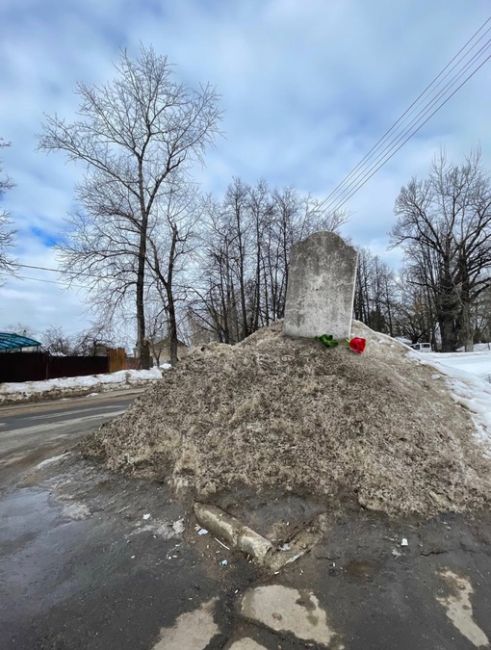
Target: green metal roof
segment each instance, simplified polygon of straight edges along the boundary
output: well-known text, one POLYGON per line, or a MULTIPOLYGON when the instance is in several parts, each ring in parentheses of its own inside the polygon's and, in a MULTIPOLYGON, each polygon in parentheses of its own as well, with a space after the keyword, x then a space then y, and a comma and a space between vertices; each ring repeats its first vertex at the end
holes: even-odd
POLYGON ((23 348, 28 347, 37 347, 41 345, 41 343, 33 339, 20 335, 14 333, 10 333, 0 332, 0 351, 11 350, 23 348))

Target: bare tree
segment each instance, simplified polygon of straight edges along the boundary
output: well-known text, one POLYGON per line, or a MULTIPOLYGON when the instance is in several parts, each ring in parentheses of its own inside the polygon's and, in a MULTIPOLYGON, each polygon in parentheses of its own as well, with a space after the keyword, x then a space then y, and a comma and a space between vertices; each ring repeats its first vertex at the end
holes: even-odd
POLYGON ((274 214, 274 206, 267 183, 261 179, 254 188, 251 188, 249 198, 249 207, 251 215, 253 230, 253 239, 254 261, 255 265, 253 285, 254 289, 250 331, 254 331, 258 329, 260 323, 269 323, 269 316, 267 312, 260 313, 265 303, 267 305, 268 289, 264 275, 264 243, 268 225, 274 214))
POLYGON ((72 350, 73 354, 83 356, 94 356, 98 354, 102 348, 106 349, 113 346, 114 342, 112 333, 108 327, 107 323, 105 322, 94 323, 74 336, 72 342, 72 350))
POLYGON ((72 352, 72 342, 70 338, 61 327, 49 326, 42 334, 40 338, 43 346, 50 354, 57 355, 70 355, 72 352))
POLYGON ((483 291, 473 306, 473 319, 475 335, 477 342, 486 342, 491 349, 491 287, 490 287, 483 291))
POLYGON ((325 215, 320 208, 320 203, 308 196, 302 197, 292 188, 272 191, 263 180, 251 188, 236 177, 229 186, 222 202, 208 200, 206 226, 202 235, 202 253, 199 260, 200 276, 194 287, 195 298, 190 305, 190 318, 196 331, 199 321, 206 332, 213 333, 216 339, 228 343, 240 341, 258 328, 283 317, 284 313, 290 254, 292 244, 318 230, 337 230, 343 221, 342 214, 325 215))
POLYGON ((408 276, 409 272, 407 270, 400 278, 398 290, 398 299, 394 306, 394 320, 396 333, 407 338, 413 343, 422 342, 430 342, 436 351, 438 344, 436 333, 438 322, 431 294, 426 287, 417 286, 408 276))
POLYGON ((149 232, 149 246, 148 265, 155 282, 155 287, 163 309, 157 321, 165 314, 168 334, 170 364, 175 365, 178 360, 178 306, 185 300, 187 293, 183 275, 193 249, 196 235, 195 228, 201 216, 201 208, 194 192, 187 188, 185 184, 175 184, 169 191, 161 203, 160 208, 162 213, 157 226, 149 232))
POLYGON ((163 303, 161 295, 157 292, 153 297, 146 300, 146 311, 147 337, 151 354, 159 367, 160 361, 163 350, 162 343, 168 336, 168 321, 165 303, 163 303))
POLYGON ((377 256, 371 254, 369 250, 361 248, 358 252, 358 258, 355 291, 354 310, 355 318, 363 322, 373 329, 394 336, 397 330, 398 288, 393 271, 377 256))
POLYGON ((136 60, 131 60, 126 52, 122 53, 117 69, 118 76, 112 83, 91 87, 79 83, 77 89, 81 99, 79 120, 69 123, 55 115, 47 119, 40 147, 47 151, 62 150, 72 160, 85 163, 87 170, 85 180, 78 191, 85 214, 79 216, 80 229, 74 231, 72 242, 64 252, 65 267, 75 276, 101 275, 104 287, 118 285, 117 297, 133 293, 136 307, 137 343, 142 368, 150 365, 145 324, 145 285, 148 266, 148 232, 155 227, 159 203, 176 176, 190 160, 202 155, 216 129, 219 116, 216 93, 209 85, 193 92, 174 80, 170 65, 165 57, 158 56, 153 50, 143 48, 136 60), (103 243, 98 245, 97 233, 103 235, 103 243), (120 285, 112 274, 121 279, 120 285))
MULTIPOLYGON (((11 270, 13 266, 13 260, 9 255, 9 251, 13 244, 13 240, 15 232, 11 227, 11 222, 9 214, 5 209, 0 208, 0 273, 11 270)), ((0 202, 3 198, 5 192, 13 187, 13 184, 11 180, 8 176, 2 176, 2 169, 0 166, 0 202)), ((0 149, 10 145, 1 139, 0 140, 0 149)))
POLYGON ((6 326, 6 331, 14 333, 19 334, 26 337, 36 339, 37 334, 35 330, 29 325, 21 322, 16 322, 18 323, 13 323, 6 326))
POLYGON ((444 153, 435 160, 428 178, 422 181, 414 179, 402 190, 396 202, 397 223, 392 232, 393 244, 404 246, 407 264, 411 267, 411 282, 429 292, 436 313, 444 351, 453 351, 460 344, 465 344, 467 350, 472 348, 472 306, 480 296, 491 284, 491 184, 481 167, 479 154, 470 154, 462 166, 453 166, 447 163, 444 153))

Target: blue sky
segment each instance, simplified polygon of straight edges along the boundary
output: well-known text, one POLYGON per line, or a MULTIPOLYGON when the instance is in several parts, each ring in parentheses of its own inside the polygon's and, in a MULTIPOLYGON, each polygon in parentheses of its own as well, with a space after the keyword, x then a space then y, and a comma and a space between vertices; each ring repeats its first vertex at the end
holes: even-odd
MULTIPOLYGON (((57 266, 53 245, 63 232, 65 215, 73 208, 73 186, 84 170, 66 162, 62 155, 49 155, 36 150, 44 112, 72 117, 77 109, 76 81, 91 83, 111 79, 120 47, 136 53, 140 43, 151 45, 175 64, 175 72, 186 84, 213 83, 221 96, 224 134, 207 154, 206 167, 195 171, 205 190, 220 194, 234 175, 252 183, 263 177, 273 185, 289 185, 321 197, 327 195, 489 15, 489 0, 307 0, 139 0, 21 0, 2 0, 0 11, 0 135, 13 145, 2 152, 4 168, 17 184, 4 199, 19 231, 16 254, 21 262, 34 265, 57 266)), ((473 147, 481 146, 485 165, 491 170, 491 133, 489 129, 491 65, 486 66, 346 205, 350 218, 343 232, 357 244, 367 246, 395 267, 400 262, 400 251, 387 250, 387 234, 394 222, 393 204, 399 190, 413 175, 424 176, 437 149, 444 145, 450 159, 458 161, 473 147)), ((58 324, 75 333, 91 321, 82 292, 32 280, 10 279, 0 290, 0 329, 20 321, 39 331, 58 324)), ((56 279, 55 274, 24 270, 23 275, 56 279)))

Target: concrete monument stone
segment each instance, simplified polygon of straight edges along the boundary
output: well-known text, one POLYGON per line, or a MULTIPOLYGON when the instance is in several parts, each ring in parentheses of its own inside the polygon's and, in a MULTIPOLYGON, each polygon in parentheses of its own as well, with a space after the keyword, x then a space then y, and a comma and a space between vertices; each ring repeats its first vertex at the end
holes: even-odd
POLYGON ((283 332, 289 336, 306 337, 313 337, 331 333, 334 338, 346 338, 350 336, 356 274, 357 254, 354 248, 346 244, 340 236, 332 232, 320 231, 293 246, 290 259, 283 332))

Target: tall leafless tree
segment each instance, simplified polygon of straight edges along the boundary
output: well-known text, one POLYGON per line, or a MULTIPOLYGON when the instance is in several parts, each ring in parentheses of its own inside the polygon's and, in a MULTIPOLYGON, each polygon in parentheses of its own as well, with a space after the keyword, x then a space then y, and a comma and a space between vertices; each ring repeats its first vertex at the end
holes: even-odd
POLYGON ((431 297, 439 326, 443 351, 453 351, 460 344, 465 344, 466 349, 471 349, 473 340, 472 321, 472 306, 483 292, 491 285, 491 183, 481 167, 479 154, 470 154, 461 166, 449 165, 443 152, 434 162, 429 176, 424 180, 413 179, 400 193, 395 208, 398 220, 392 232, 393 244, 404 246, 407 263, 411 269, 410 282, 427 290, 431 297))
POLYGON ((187 295, 187 284, 183 276, 188 264, 195 245, 196 235, 195 229, 201 216, 201 209, 195 193, 184 184, 176 185, 169 190, 160 207, 162 214, 155 229, 150 230, 148 239, 149 245, 148 265, 155 282, 154 287, 158 295, 166 317, 166 327, 168 334, 170 364, 175 365, 178 360, 178 309, 185 300, 187 295))
POLYGON ((57 355, 68 355, 72 354, 72 350, 73 344, 71 339, 60 326, 50 326, 42 333, 40 338, 44 349, 48 351, 50 354, 57 355))
POLYGON ((83 356, 94 356, 102 350, 106 350, 114 345, 114 336, 105 321, 93 323, 88 327, 72 337, 72 354, 83 356))
POLYGON ((64 151, 71 160, 84 163, 86 167, 85 179, 78 190, 83 211, 74 222, 75 230, 64 255, 65 268, 75 277, 101 276, 106 295, 120 299, 129 293, 134 295, 137 332, 137 346, 142 367, 148 367, 150 363, 145 324, 145 296, 149 249, 148 230, 155 228, 159 204, 176 177, 191 160, 201 157, 207 144, 215 133, 219 117, 216 92, 208 85, 192 91, 174 79, 171 67, 166 58, 158 55, 151 49, 143 49, 134 61, 124 51, 116 68, 117 76, 112 82, 99 86, 78 85, 77 90, 80 97, 79 119, 69 123, 56 115, 47 118, 40 147, 47 151, 64 151))

